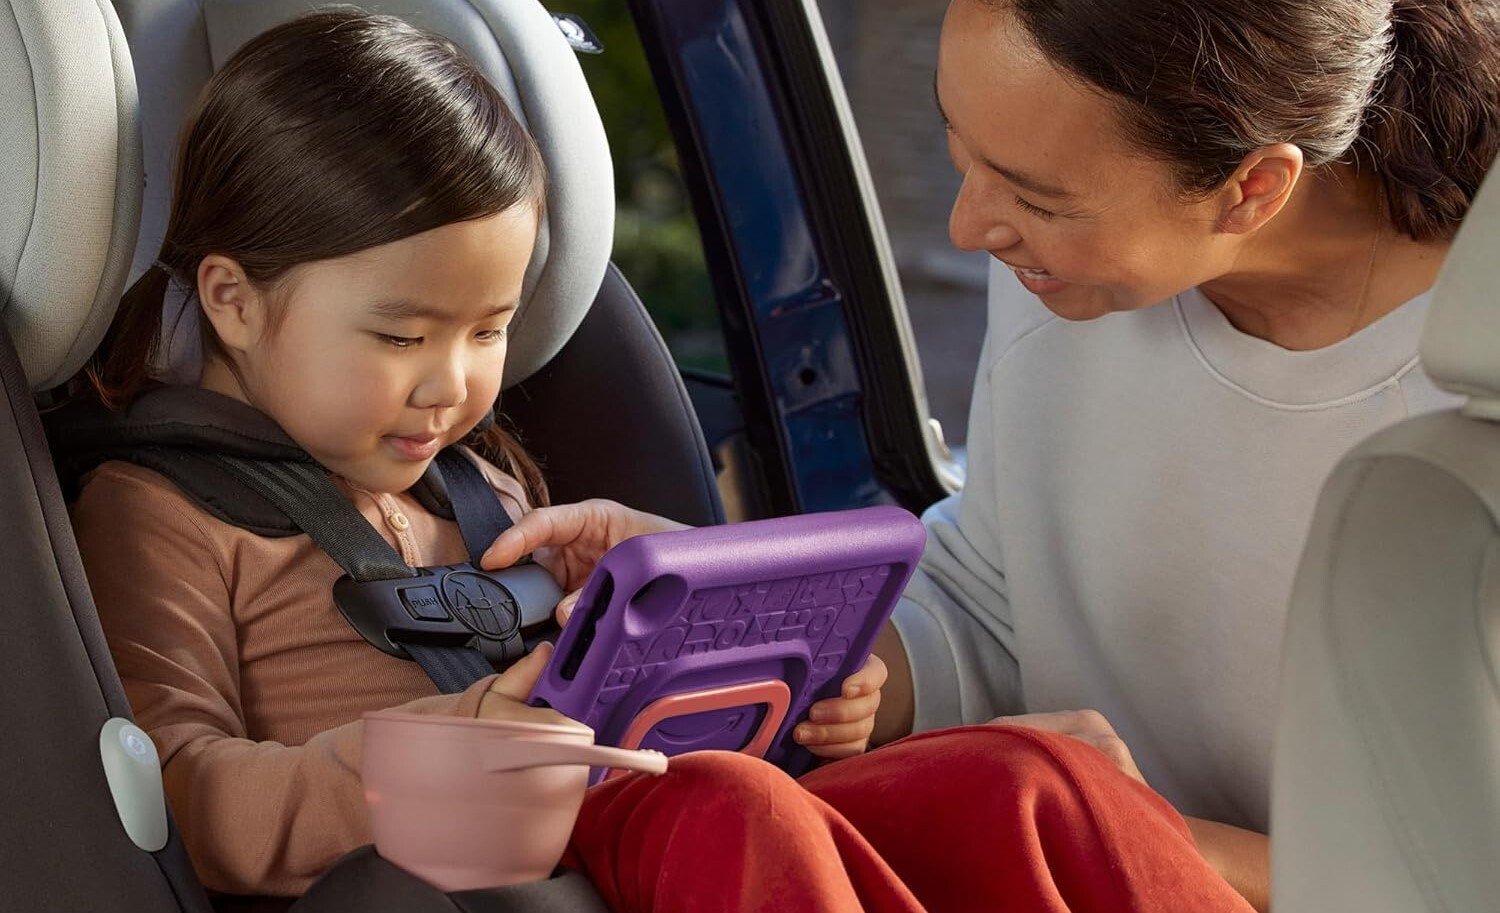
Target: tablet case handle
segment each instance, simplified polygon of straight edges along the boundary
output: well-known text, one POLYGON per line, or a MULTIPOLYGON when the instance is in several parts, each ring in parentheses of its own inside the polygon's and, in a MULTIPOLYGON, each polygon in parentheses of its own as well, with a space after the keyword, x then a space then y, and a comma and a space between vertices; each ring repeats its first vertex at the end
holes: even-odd
POLYGON ((576 765, 634 771, 657 775, 665 773, 669 762, 665 755, 655 751, 612 748, 606 746, 543 742, 524 739, 504 739, 480 746, 481 763, 485 772, 499 772, 557 765, 576 765))

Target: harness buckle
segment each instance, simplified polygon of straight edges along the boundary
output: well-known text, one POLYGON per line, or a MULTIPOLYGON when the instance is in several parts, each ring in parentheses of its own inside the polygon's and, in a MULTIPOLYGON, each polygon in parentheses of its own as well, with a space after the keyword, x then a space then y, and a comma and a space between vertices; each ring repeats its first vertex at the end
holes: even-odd
POLYGON ((411 576, 360 582, 345 574, 333 586, 334 601, 347 620, 366 640, 389 655, 411 660, 404 643, 446 647, 476 646, 491 664, 502 668, 526 653, 523 630, 549 621, 563 593, 549 573, 537 564, 525 564, 494 572, 481 570, 472 563, 420 568, 411 576))

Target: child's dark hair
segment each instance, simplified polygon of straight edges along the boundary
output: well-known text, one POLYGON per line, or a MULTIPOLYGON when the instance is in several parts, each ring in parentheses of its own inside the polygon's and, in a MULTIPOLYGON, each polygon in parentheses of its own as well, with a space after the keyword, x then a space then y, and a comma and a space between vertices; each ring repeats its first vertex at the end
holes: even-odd
MULTIPOLYGON (((94 390, 105 404, 118 409, 149 387, 161 337, 164 297, 173 282, 194 290, 199 261, 214 253, 234 258, 258 287, 271 288, 298 264, 343 256, 457 222, 487 217, 520 205, 543 207, 546 177, 539 151, 497 91, 453 43, 394 18, 339 8, 312 13, 267 31, 243 47, 213 76, 184 126, 179 145, 170 215, 158 262, 125 293, 108 336, 86 370, 94 390)), ((496 423, 466 442, 521 481, 534 505, 547 502, 540 471, 513 436, 496 423)), ((224 354, 207 320, 200 320, 205 353, 224 354)))

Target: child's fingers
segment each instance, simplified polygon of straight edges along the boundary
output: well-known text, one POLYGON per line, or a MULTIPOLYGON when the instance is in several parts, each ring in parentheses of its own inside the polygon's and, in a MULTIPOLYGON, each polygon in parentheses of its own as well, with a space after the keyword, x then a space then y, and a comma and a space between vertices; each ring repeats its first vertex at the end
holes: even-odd
POLYGON ((878 656, 872 654, 862 668, 846 679, 841 687, 842 694, 846 699, 876 691, 883 687, 888 677, 888 668, 878 656))
POLYGON ((497 677, 488 690, 522 702, 526 701, 529 697, 546 666, 553 649, 551 643, 544 642, 497 677))
POLYGON ((571 615, 581 595, 582 589, 574 591, 563 597, 555 608, 555 613, 556 619, 559 625, 566 625, 568 619, 571 615))
POLYGON ((880 706, 882 692, 878 690, 855 699, 832 698, 817 702, 809 709, 808 720, 813 723, 847 723, 873 717, 880 706))
POLYGON ((800 744, 812 750, 840 745, 850 743, 867 742, 874 728, 874 721, 872 717, 853 722, 821 725, 805 723, 799 724, 794 733, 794 739, 800 744))

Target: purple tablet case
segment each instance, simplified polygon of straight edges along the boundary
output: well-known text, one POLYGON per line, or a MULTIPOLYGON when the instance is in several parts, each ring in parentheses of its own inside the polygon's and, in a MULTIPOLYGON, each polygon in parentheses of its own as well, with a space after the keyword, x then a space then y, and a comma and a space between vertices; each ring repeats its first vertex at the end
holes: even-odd
POLYGON ((926 532, 918 519, 899 507, 874 507, 656 534, 629 539, 605 555, 588 582, 531 699, 593 727, 601 744, 659 750, 669 755, 710 748, 759 754, 795 776, 810 768, 814 757, 790 738, 814 701, 838 695, 843 680, 861 667, 922 554, 926 532))

